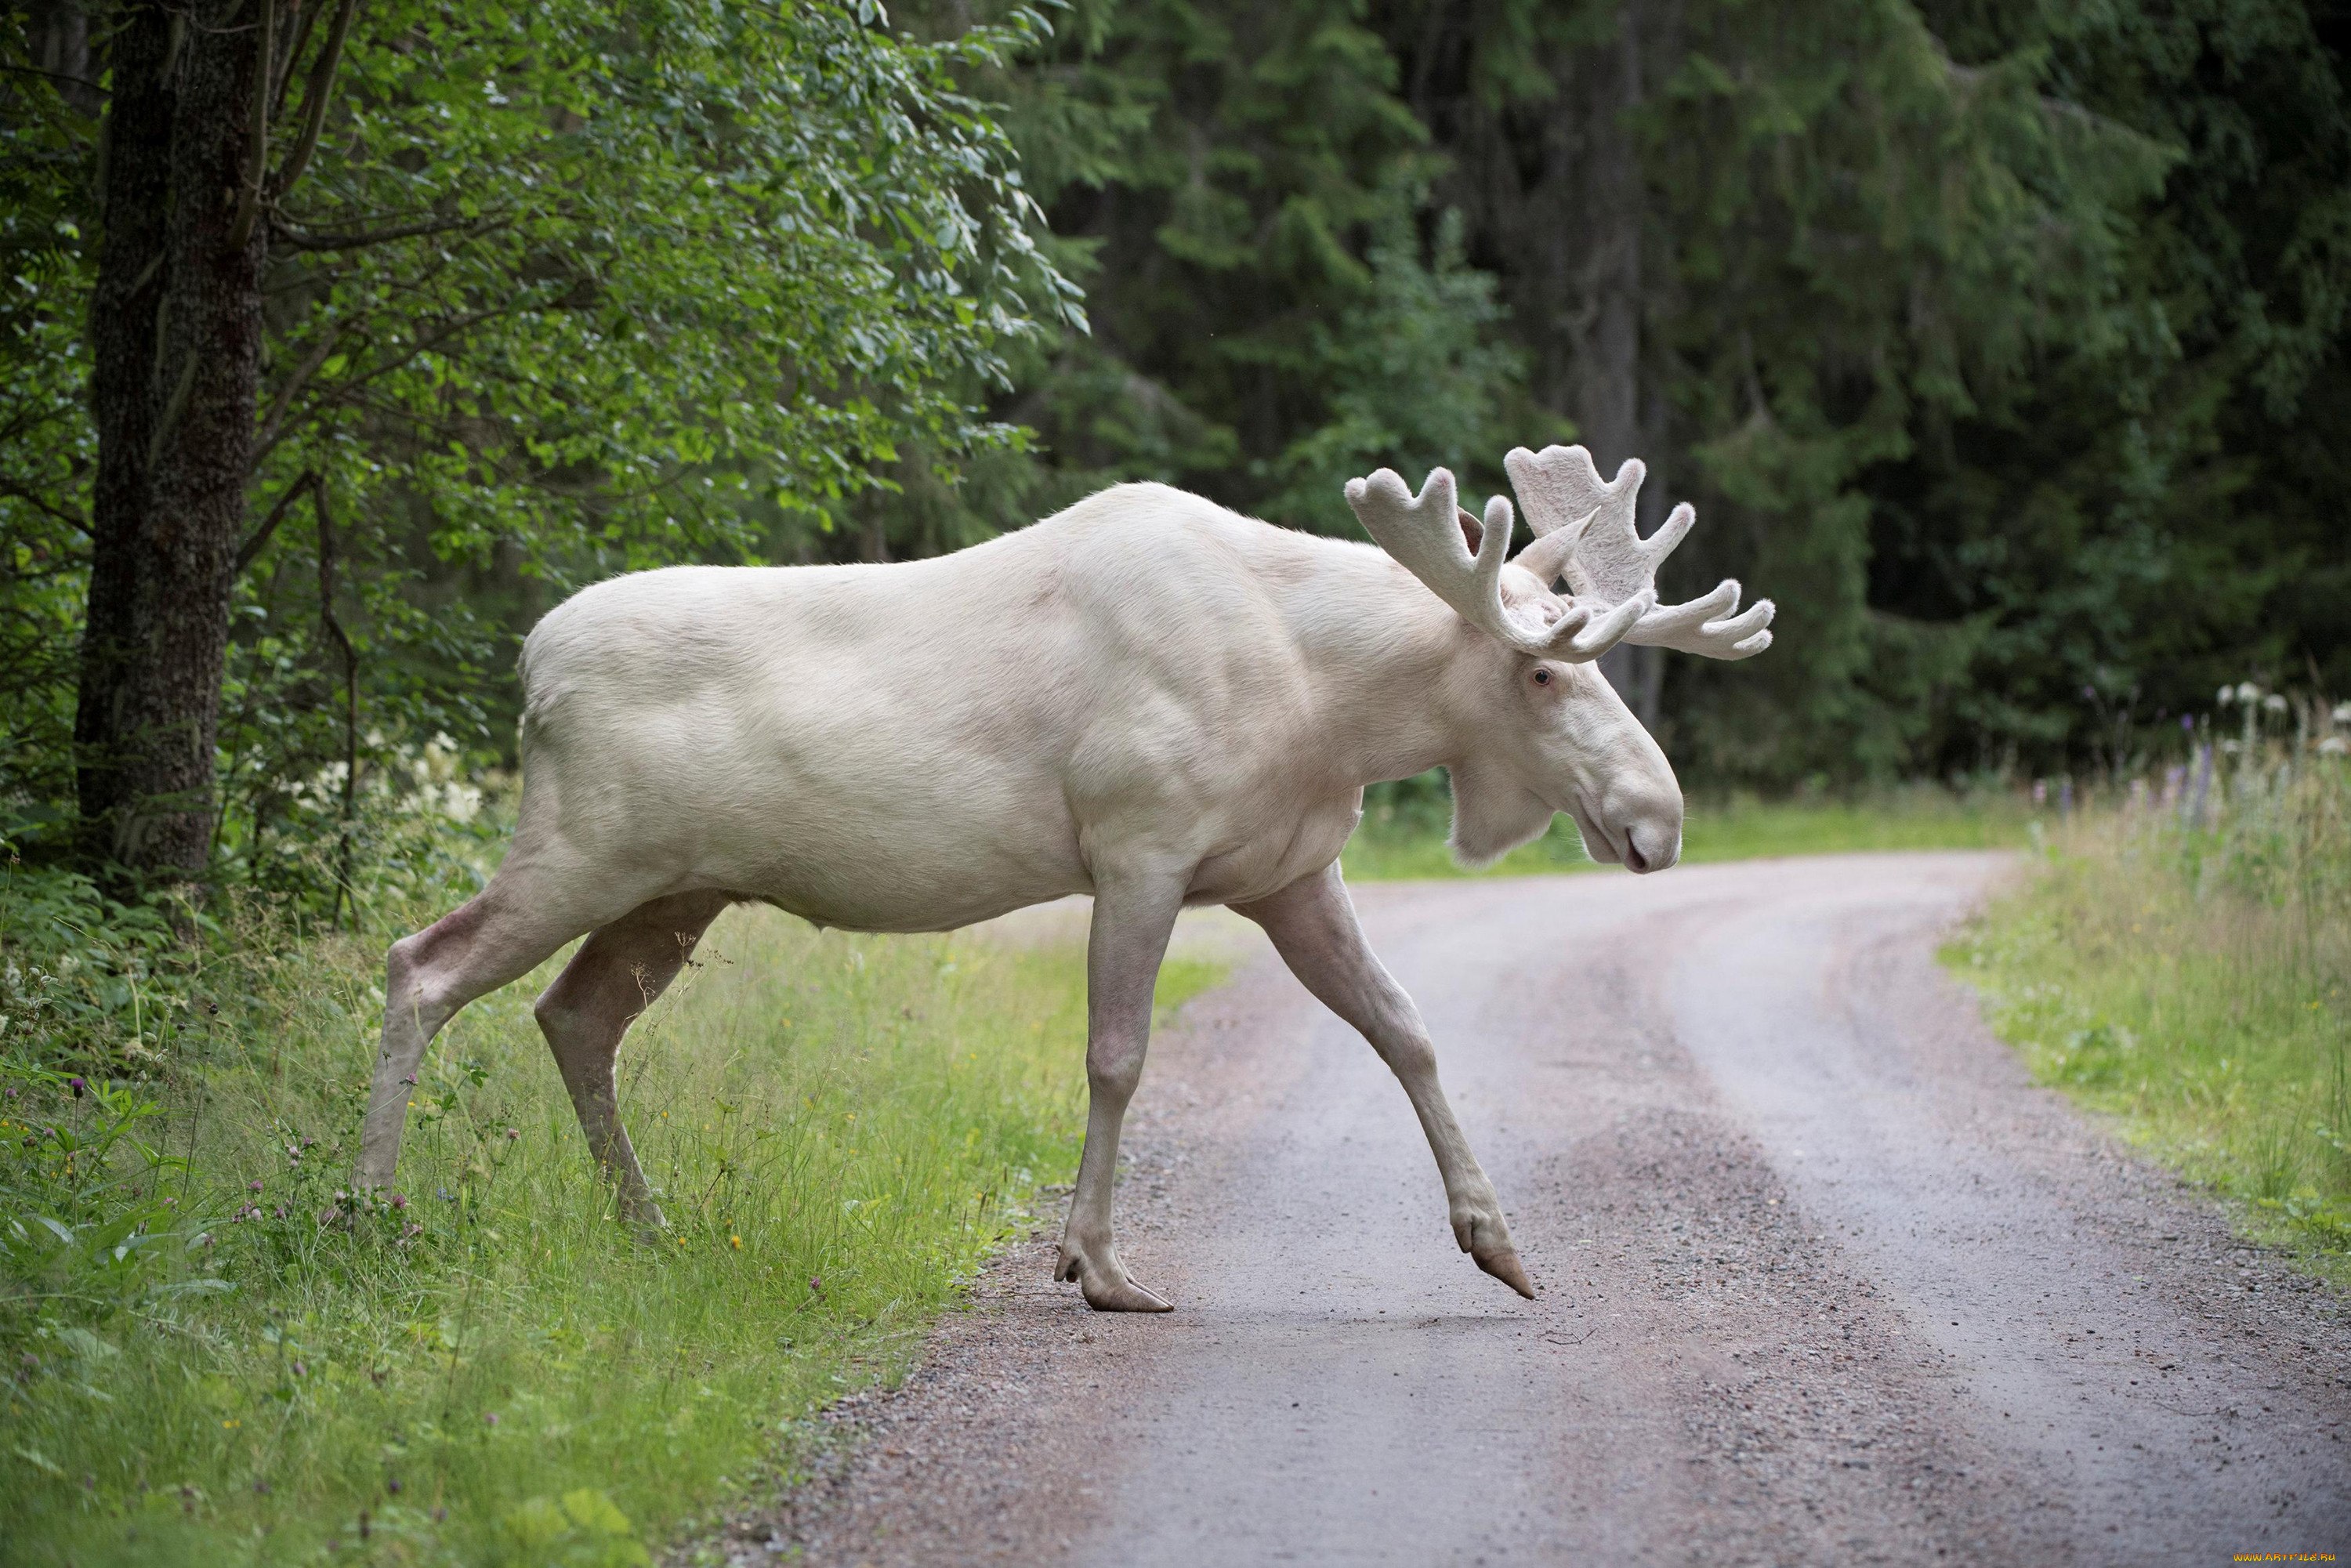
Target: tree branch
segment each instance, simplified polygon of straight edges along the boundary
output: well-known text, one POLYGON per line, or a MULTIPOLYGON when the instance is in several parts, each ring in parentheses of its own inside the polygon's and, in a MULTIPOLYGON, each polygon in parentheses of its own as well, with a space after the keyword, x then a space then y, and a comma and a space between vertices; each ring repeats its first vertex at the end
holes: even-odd
POLYGON ((0 63, 0 70, 19 74, 32 75, 75 85, 101 95, 110 95, 110 89, 97 82, 66 73, 10 63, 0 63))
POLYGON ((345 666, 345 766, 334 923, 339 927, 343 903, 348 896, 357 915, 357 900, 351 876, 352 840, 355 813, 358 765, 357 723, 359 661, 355 647, 335 612, 335 542, 325 483, 319 474, 311 470, 307 476, 317 524, 319 603, 322 626, 340 650, 345 666))
POLYGON ((242 575, 266 545, 294 500, 320 481, 318 470, 305 470, 281 495, 261 525, 239 549, 233 564, 232 580, 242 575))
MULTIPOLYGON (((187 403, 196 378, 199 363, 196 354, 192 350, 186 357, 182 373, 156 423, 146 458, 146 467, 152 471, 158 462, 187 403)), ((158 350, 160 358, 162 345, 159 341, 158 350)))
POLYGON ((313 69, 305 93, 303 122, 296 144, 272 185, 272 200, 282 198, 303 173, 319 139, 332 83, 356 7, 356 0, 341 0, 332 26, 313 69))
POLYGON ((277 434, 294 400, 331 354, 342 337, 340 330, 325 335, 288 378, 264 421, 254 445, 259 453, 265 454, 276 446, 277 434))
POLYGON ((407 238, 463 230, 484 234, 502 225, 507 221, 502 214, 493 218, 455 219, 435 219, 372 231, 321 234, 301 231, 281 217, 272 217, 272 234, 283 241, 285 249, 302 252, 327 252, 356 249, 407 238))
POLYGON ((12 481, 0 479, 0 496, 11 497, 39 510, 87 536, 91 530, 87 520, 55 506, 31 489, 12 481))
POLYGON ((246 169, 240 182, 238 206, 228 239, 230 251, 242 251, 249 242, 260 207, 266 160, 267 132, 276 66, 275 32, 277 0, 259 0, 260 17, 246 169))
MULTIPOLYGON (((340 402, 348 402, 369 383, 404 366, 419 355, 435 349, 483 322, 515 313, 521 307, 512 304, 496 308, 469 313, 454 320, 434 335, 412 340, 403 352, 337 386, 308 407, 306 418, 340 402)), ((276 444, 284 440, 291 421, 256 453, 253 460, 256 466, 276 444)))
POLYGON ((285 112, 287 99, 302 54, 307 47, 318 16, 318 6, 306 5, 300 0, 295 0, 297 28, 288 48, 282 69, 276 72, 273 82, 271 116, 273 120, 285 112))

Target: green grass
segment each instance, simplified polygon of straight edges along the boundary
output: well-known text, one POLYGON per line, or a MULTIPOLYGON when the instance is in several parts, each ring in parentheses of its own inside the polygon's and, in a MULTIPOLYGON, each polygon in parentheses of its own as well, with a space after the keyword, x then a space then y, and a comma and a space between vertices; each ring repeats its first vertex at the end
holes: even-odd
MULTIPOLYGON (((1964 797, 1923 786, 1849 801, 1824 800, 1762 800, 1750 796, 1691 800, 1687 806, 1683 862, 1693 863, 1790 855, 1871 851, 2022 847, 2028 838, 2029 810, 2011 796, 1983 793, 1964 797)), ((1400 807, 1373 806, 1342 858, 1345 874, 1352 880, 1388 880, 1570 872, 1594 869, 1571 821, 1558 817, 1543 837, 1475 872, 1456 865, 1445 842, 1447 822, 1429 801, 1400 807)))
MULTIPOLYGON (((903 1370, 925 1327, 1025 1217, 1037 1186, 1068 1178, 1082 1124, 1082 961, 1070 950, 1016 952, 972 939, 827 936, 766 910, 737 909, 714 928, 699 966, 636 1028, 622 1056, 623 1109, 674 1228, 649 1246, 615 1223, 528 1005, 551 969, 474 1005, 437 1043, 412 1112, 396 1207, 359 1205, 343 1192, 379 1009, 380 943, 335 937, 247 950, 207 977, 219 1019, 197 1006, 148 1049, 146 1083, 73 1092, 60 1067, 12 1058, 0 1106, 0 1339, 14 1381, 0 1385, 0 1552, 11 1563, 629 1563, 794 1457, 794 1434, 822 1402, 903 1370)), ((1161 977, 1164 1005, 1215 981, 1211 967, 1176 960, 1161 977)))
POLYGON ((2183 831, 2170 812, 2107 813, 2059 838, 2030 878, 2001 898, 1946 954, 1947 962, 1980 989, 1991 1024, 2019 1049, 2036 1076, 2106 1115, 2148 1153, 2234 1200, 2250 1232, 2299 1251, 2321 1272, 2351 1281, 2351 1084, 2346 1084, 2346 1049, 2351 1049, 2351 792, 2342 764, 2323 761, 2283 789, 2251 768, 2229 795, 2218 831, 2183 831))

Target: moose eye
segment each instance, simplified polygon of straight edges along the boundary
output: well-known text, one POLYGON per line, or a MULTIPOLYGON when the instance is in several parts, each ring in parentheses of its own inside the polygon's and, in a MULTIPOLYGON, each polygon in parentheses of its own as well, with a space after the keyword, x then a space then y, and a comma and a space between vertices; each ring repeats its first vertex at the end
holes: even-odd
POLYGON ((1548 685, 1552 681, 1552 672, 1545 668, 1538 668, 1533 674, 1533 682, 1539 685, 1548 685))

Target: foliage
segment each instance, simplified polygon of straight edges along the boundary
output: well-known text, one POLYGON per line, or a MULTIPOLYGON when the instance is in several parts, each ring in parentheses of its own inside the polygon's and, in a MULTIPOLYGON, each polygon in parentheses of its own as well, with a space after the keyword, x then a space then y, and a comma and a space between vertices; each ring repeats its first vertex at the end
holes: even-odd
POLYGON ((0 70, 0 836, 50 824, 72 789, 68 771, 88 509, 87 483, 95 463, 94 441, 81 402, 89 371, 81 311, 91 280, 78 175, 85 154, 83 118, 47 83, 0 70))
MULTIPOLYGON (((1754 528, 1746 575, 1782 599, 1782 645, 1802 651, 1774 666, 1693 672, 1692 737, 1715 769, 1770 779, 1806 768, 1882 776, 1902 770, 1962 663, 1870 614, 1873 506, 1867 471, 1905 458, 1940 424, 2004 413, 2053 348, 2112 360, 2149 329, 2121 278, 2133 204, 2154 190, 2168 156, 2122 127, 2043 100, 2037 61, 2016 54, 1961 70, 1910 5, 1862 1, 1802 12, 1729 2, 1694 12, 1690 49, 1650 117, 1651 161, 1675 249, 1677 308, 1665 330, 1679 373, 1673 390, 1699 465, 1736 524, 1754 528)), ((1971 635, 1962 619, 1941 640, 1971 635)))
POLYGON ((2116 303, 2121 338, 2052 340, 2001 406, 1958 412, 1870 481, 1877 504, 1871 600, 1908 621, 1976 627, 1922 747, 1947 766, 1971 766, 2005 746, 2049 758, 2063 745, 2081 755, 2114 710, 2157 725, 2198 705, 2217 682, 2254 676, 2344 685, 2350 562, 2327 508, 2346 411, 2342 306, 2351 257, 2341 224, 2351 166, 2351 99, 2345 94, 2343 42, 2322 10, 2279 0, 2197 0, 2185 5, 2079 7, 1967 0, 1925 6, 1930 23, 1966 69, 2002 58, 2032 63, 2044 95, 2160 144, 2169 156, 2157 197, 2132 208, 2116 303))
POLYGON ((2142 788, 2056 839, 2033 878, 1998 903, 1946 956, 1985 996, 1988 1017, 2043 1079, 2116 1116, 2125 1131, 2161 1157, 2242 1203, 2253 1229, 2306 1250, 2338 1275, 2351 1257, 2351 783, 2341 745, 2289 747, 2273 727, 2270 743, 2239 750, 2205 790, 2173 777, 2168 794, 2142 788))
MULTIPOLYGON (((618 569, 684 559, 789 559, 819 548, 846 497, 881 482, 901 443, 918 438, 943 460, 1021 439, 974 409, 968 388, 1004 382, 1008 350, 1040 321, 1081 322, 1073 292, 1036 248, 1037 217, 1008 141, 956 79, 1019 47, 1038 27, 1027 14, 933 45, 890 33, 871 7, 572 3, 552 5, 361 7, 309 172, 274 217, 255 497, 257 528, 239 591, 223 739, 231 852, 249 857, 290 826, 276 807, 285 786, 343 755, 348 743, 333 614, 359 644, 371 764, 404 738, 447 731, 473 752, 503 752, 509 687, 486 673, 525 619, 566 588, 618 569), (311 472, 324 479, 319 507, 281 507, 311 472)), ((0 489, 0 555, 11 563, 0 648, 26 707, 5 803, 18 835, 43 828, 62 793, 63 666, 21 651, 66 645, 86 550, 82 317, 95 131, 42 75, 16 72, 4 90, 39 115, 7 135, 12 237, 29 257, 9 286, 9 483, 0 489)))
POLYGON ((1493 484, 1509 444, 1564 429, 1555 415, 1530 412, 1490 278, 1468 265, 1462 225, 1431 206, 1428 186, 1443 162, 1399 95, 1394 56, 1360 5, 1339 0, 1268 8, 1192 4, 1187 0, 1079 0, 1038 59, 998 79, 1008 124, 1071 270, 1085 278, 1092 334, 1033 365, 1008 408, 1036 428, 1048 464, 1087 483, 1143 476, 1181 483, 1285 525, 1353 533, 1338 486, 1368 466, 1447 465, 1493 484))
MULTIPOLYGON (((346 1188, 379 1010, 380 941, 260 925, 219 932, 170 1032, 132 1059, 107 1055, 78 1014, 9 996, 0 1071, 0 1346, 12 1377, 0 1396, 0 1530, 11 1563, 314 1562, 332 1541, 414 1563, 640 1563, 692 1514, 791 1464, 812 1407, 901 1369, 930 1317, 1025 1213, 1038 1184, 1067 1178, 1081 1123, 1082 959, 1064 949, 1014 953, 972 938, 847 938, 748 909, 716 926, 696 967, 632 1034, 622 1101, 673 1226, 656 1246, 616 1224, 519 986, 475 1005, 445 1035, 418 1085, 397 1194, 368 1202, 346 1188)), ((1166 1004, 1214 979, 1209 967, 1176 962, 1161 982, 1166 1004)), ((413 920, 393 888, 368 887, 368 907, 413 920)), ((55 888, 16 900, 76 908, 80 894, 55 888)), ((30 968, 20 926, 7 939, 6 962, 30 968)))

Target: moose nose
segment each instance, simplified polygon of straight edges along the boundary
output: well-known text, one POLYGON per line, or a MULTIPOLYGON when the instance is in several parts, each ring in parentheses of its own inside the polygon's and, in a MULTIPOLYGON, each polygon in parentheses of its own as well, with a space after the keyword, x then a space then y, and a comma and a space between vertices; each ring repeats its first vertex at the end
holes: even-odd
POLYGON ((1678 833, 1668 837, 1654 828, 1635 827, 1626 832, 1624 862, 1627 869, 1638 874, 1668 868, 1677 862, 1679 852, 1678 833))

